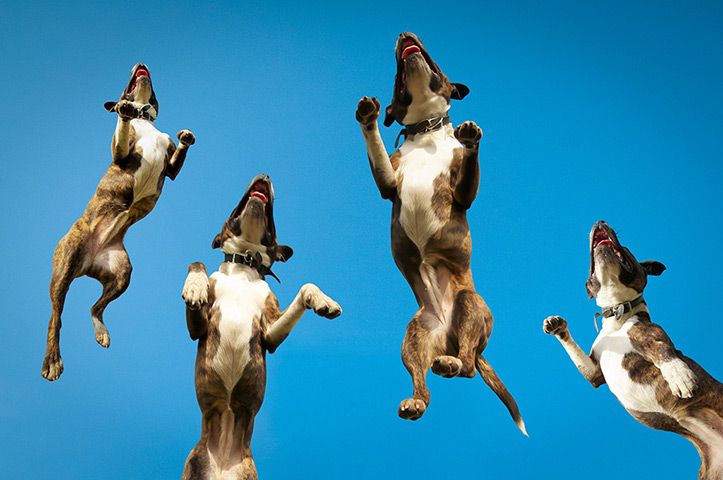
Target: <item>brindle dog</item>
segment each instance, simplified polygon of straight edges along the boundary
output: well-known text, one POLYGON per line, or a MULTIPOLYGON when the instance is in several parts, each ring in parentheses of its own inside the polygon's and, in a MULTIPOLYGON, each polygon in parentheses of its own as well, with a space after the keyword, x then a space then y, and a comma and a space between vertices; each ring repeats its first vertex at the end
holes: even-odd
POLYGON ((57 245, 53 258, 53 269, 50 287, 52 314, 48 326, 47 347, 42 369, 42 376, 51 381, 57 380, 64 371, 59 345, 62 312, 66 295, 73 280, 84 275, 97 279, 103 286, 102 295, 91 309, 96 341, 103 347, 110 347, 110 337, 103 321, 103 313, 108 304, 120 296, 129 286, 132 267, 123 243, 124 237, 130 226, 144 217, 153 209, 161 193, 165 178, 175 179, 184 163, 188 147, 196 141, 189 129, 178 132, 180 143, 178 148, 167 134, 159 132, 153 125, 158 113, 158 105, 147 66, 139 63, 132 69, 131 78, 118 102, 108 102, 104 105, 109 112, 117 112, 118 120, 112 143, 113 161, 100 182, 84 213, 57 245))
POLYGON ((273 216, 274 191, 270 180, 266 175, 259 175, 253 181, 212 245, 225 253, 225 262, 208 278, 203 263, 191 264, 183 292, 186 308, 187 324, 191 338, 198 341, 195 377, 197 399, 202 413, 201 439, 188 456, 182 479, 257 479, 257 474, 250 447, 255 417, 263 401, 266 383, 266 351, 273 353, 289 334, 306 310, 312 307, 319 316, 334 318, 341 314, 341 307, 312 284, 305 284, 285 312, 279 312, 279 302, 264 279, 265 275, 272 275, 271 267, 275 261, 287 262, 293 252, 290 247, 278 244, 273 216))
POLYGON ((403 361, 412 377, 414 388, 413 398, 402 401, 398 411, 401 418, 416 420, 423 415, 431 399, 425 380, 428 370, 445 377, 475 377, 475 367, 484 380, 506 405, 517 425, 525 433, 525 428, 515 401, 482 354, 491 333, 493 322, 492 314, 482 298, 475 290, 470 268, 471 238, 466 213, 477 195, 480 175, 478 157, 481 130, 472 122, 465 122, 453 130, 447 114, 451 99, 462 99, 470 91, 466 86, 449 81, 414 34, 406 32, 399 36, 396 46, 397 71, 392 102, 386 109, 385 125, 390 126, 395 120, 404 126, 405 141, 397 151, 388 157, 377 126, 381 106, 376 98, 364 97, 359 101, 356 114, 364 136, 372 172, 382 197, 392 201, 391 243, 394 260, 412 289, 420 309, 409 323, 402 348, 403 361))
POLYGON ((630 414, 641 423, 655 429, 675 432, 690 440, 699 451, 702 461, 699 480, 723 480, 723 386, 694 361, 676 350, 671 340, 660 326, 652 322, 643 294, 648 275, 659 275, 666 269, 661 263, 654 261, 638 262, 631 252, 620 243, 615 233, 606 222, 600 221, 594 225, 590 233, 590 274, 586 285, 589 297, 595 299, 603 311, 603 325, 588 357, 571 338, 565 319, 558 317, 548 317, 543 324, 544 331, 557 337, 583 376, 596 388, 605 383, 630 414))

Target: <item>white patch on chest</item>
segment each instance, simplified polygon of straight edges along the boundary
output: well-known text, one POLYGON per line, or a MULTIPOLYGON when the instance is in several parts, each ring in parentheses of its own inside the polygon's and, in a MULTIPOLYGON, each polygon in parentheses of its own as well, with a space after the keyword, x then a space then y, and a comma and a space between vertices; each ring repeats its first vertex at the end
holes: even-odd
POLYGON ((245 367, 249 360, 249 346, 253 333, 253 326, 254 320, 261 317, 265 307, 265 303, 270 291, 268 284, 260 278, 256 272, 245 266, 224 263, 211 277, 215 282, 215 299, 214 306, 219 309, 219 318, 218 326, 220 339, 218 348, 211 367, 219 376, 230 393, 243 374, 245 367))
POLYGON ((156 129, 152 122, 141 119, 132 119, 131 124, 135 130, 135 148, 141 147, 142 151, 141 165, 134 174, 134 203, 147 197, 156 195, 160 176, 163 174, 166 164, 169 146, 171 141, 168 135, 160 132, 156 129))
POLYGON ((605 324, 593 345, 593 353, 599 360, 600 367, 610 390, 626 409, 641 412, 667 413, 658 402, 656 398, 656 391, 652 386, 634 382, 622 365, 624 356, 629 353, 635 352, 627 332, 639 320, 635 316, 628 319, 617 331, 605 324))
POLYGON ((411 140, 405 141, 400 149, 401 156, 399 166, 396 172, 398 187, 397 191, 401 201, 400 223, 408 237, 416 244, 424 258, 426 246, 430 238, 442 228, 442 224, 435 214, 432 207, 432 198, 434 194, 434 181, 441 175, 449 175, 454 149, 461 147, 460 143, 453 137, 451 124, 440 130, 416 136, 411 140))

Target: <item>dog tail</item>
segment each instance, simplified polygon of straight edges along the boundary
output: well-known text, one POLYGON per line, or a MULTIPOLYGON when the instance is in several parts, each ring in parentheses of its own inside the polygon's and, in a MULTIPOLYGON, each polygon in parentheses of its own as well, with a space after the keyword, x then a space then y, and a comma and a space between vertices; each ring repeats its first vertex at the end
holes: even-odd
POLYGON ((500 399, 504 403, 516 424, 525 436, 529 436, 526 431, 525 425, 516 402, 496 373, 492 367, 482 355, 478 355, 476 361, 476 367, 481 376, 484 381, 500 399))

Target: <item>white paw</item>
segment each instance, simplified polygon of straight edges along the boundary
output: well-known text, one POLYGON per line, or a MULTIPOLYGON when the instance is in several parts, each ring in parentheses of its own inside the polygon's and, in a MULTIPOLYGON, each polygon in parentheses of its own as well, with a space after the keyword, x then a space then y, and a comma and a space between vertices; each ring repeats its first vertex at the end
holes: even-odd
POLYGON ((208 302, 208 295, 209 283, 207 275, 199 271, 193 271, 188 274, 182 292, 182 296, 187 305, 194 308, 197 308, 208 302))
POLYGON ((697 377, 693 371, 681 360, 677 358, 661 364, 660 369, 661 373, 668 383, 673 394, 681 398, 691 398, 694 391, 698 388, 697 381, 697 377))
POLYGON ((319 315, 330 319, 338 317, 342 312, 340 305, 322 292, 318 287, 312 284, 307 284, 302 287, 304 301, 306 308, 311 308, 319 315))

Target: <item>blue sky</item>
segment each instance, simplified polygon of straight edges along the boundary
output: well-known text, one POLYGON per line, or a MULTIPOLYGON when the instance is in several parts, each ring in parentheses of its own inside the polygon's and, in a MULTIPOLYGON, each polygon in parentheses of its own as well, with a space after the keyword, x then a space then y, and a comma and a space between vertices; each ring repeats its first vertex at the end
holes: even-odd
MULTIPOLYGON (((588 233, 595 220, 606 219, 638 258, 662 261, 669 270, 650 281, 645 295, 654 321, 662 325, 680 350, 723 380, 718 340, 723 333, 718 314, 722 191, 722 146, 723 7, 715 2, 425 2, 304 3, 86 2, 26 2, 0 7, 2 172, 0 179, 4 308, 0 346, 0 469, 7 478, 179 479, 187 455, 200 437, 200 415, 192 383, 196 346, 188 337, 180 293, 189 262, 202 261, 214 271, 223 257, 209 246, 250 180, 259 172, 270 174, 277 194, 275 212, 279 241, 295 248, 294 258, 274 268, 283 283, 270 285, 284 307, 303 283, 314 282, 343 306, 343 316, 331 321, 307 314, 277 352, 269 356, 266 400, 256 419, 252 448, 260 478, 554 478, 558 479, 695 478, 700 461, 694 447, 680 436, 645 428, 630 417, 605 386, 595 390, 578 373, 556 340, 541 333, 542 320, 553 313, 567 317, 574 338, 587 351, 596 334, 593 324, 594 302, 587 299, 588 233), (454 125, 470 119, 482 126, 480 194, 468 214, 474 246, 472 265, 476 286, 496 317, 486 356, 518 402, 531 438, 521 436, 501 403, 481 380, 428 378, 433 402, 420 422, 404 422, 395 414, 400 401, 411 395, 411 382, 399 356, 405 328, 417 308, 412 293, 393 263, 389 243, 390 203, 378 197, 354 112, 359 97, 378 96, 383 107, 392 100, 395 37, 404 30, 415 31, 450 80, 467 84, 472 92, 449 110, 454 125), (73 282, 66 304, 60 343, 66 372, 53 384, 40 377, 50 305, 48 294, 53 248, 83 211, 108 164, 115 118, 103 109, 103 102, 118 99, 136 62, 148 64, 160 106, 156 127, 170 134, 189 127, 197 139, 177 180, 167 183, 155 210, 127 233, 125 244, 134 267, 130 289, 107 308, 105 319, 112 339, 109 351, 95 344, 89 309, 100 294, 100 284, 86 277, 73 282)), ((400 128, 381 129, 389 150, 400 128)))

